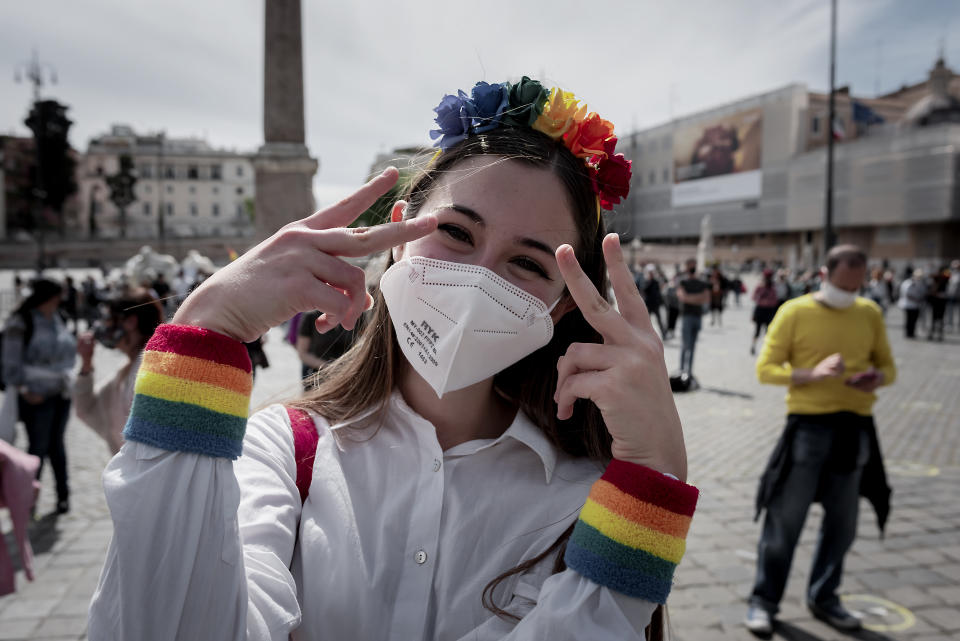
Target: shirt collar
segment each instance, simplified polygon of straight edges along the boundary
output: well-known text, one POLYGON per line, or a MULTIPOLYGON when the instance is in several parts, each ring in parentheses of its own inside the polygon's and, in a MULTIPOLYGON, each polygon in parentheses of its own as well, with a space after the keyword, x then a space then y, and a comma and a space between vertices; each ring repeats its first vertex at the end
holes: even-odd
MULTIPOLYGON (((475 453, 493 446, 509 438, 513 439, 529 447, 540 459, 544 467, 546 483, 550 484, 558 457, 557 450, 540 428, 536 426, 522 410, 518 410, 514 420, 505 432, 498 438, 469 441, 450 449, 446 452, 453 455, 466 455, 475 453)), ((388 412, 399 411, 410 415, 417 420, 427 421, 408 406, 399 390, 394 389, 388 403, 388 412)), ((335 431, 361 421, 373 415, 379 410, 379 406, 374 406, 338 423, 330 425, 329 430, 335 431)))

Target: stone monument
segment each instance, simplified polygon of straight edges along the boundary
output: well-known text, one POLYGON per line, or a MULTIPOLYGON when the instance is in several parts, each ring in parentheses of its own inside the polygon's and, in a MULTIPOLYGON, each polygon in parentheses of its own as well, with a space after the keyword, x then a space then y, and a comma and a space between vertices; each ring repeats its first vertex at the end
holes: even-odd
POLYGON ((713 235, 710 214, 706 214, 701 221, 700 238, 697 248, 697 267, 698 273, 703 273, 708 265, 713 261, 713 235))
POLYGON ((305 144, 301 9, 301 0, 265 0, 264 83, 264 143, 254 159, 256 177, 255 186, 255 228, 257 241, 267 238, 283 225, 312 213, 315 206, 312 188, 312 179, 318 168, 318 162, 310 156, 305 144))

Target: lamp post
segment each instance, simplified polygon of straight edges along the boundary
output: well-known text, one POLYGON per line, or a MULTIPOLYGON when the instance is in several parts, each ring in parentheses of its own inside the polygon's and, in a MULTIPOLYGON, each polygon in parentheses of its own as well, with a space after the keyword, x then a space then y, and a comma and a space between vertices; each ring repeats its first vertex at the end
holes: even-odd
POLYGON ((836 41, 836 24, 837 0, 831 0, 831 16, 829 76, 828 123, 825 211, 824 240, 824 256, 828 253, 835 243, 833 224, 833 184, 834 150, 835 93, 836 41))

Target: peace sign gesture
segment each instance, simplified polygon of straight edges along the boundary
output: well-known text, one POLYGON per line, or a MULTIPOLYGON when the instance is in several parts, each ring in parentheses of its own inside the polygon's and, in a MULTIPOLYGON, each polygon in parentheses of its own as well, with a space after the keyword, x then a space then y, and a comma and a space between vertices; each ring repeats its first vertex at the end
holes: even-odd
POLYGON ((686 455, 682 429, 670 387, 660 339, 655 333, 643 300, 624 260, 617 235, 609 234, 602 241, 603 252, 619 310, 614 309, 598 291, 580 266, 571 247, 564 244, 557 249, 556 256, 561 274, 574 301, 589 324, 601 334, 604 343, 573 343, 558 361, 558 382, 554 399, 558 406, 558 418, 564 420, 572 417, 574 400, 587 397, 599 407, 613 440, 612 453, 615 458, 639 464, 674 475, 683 481, 686 477, 686 455))
POLYGON ((207 280, 185 300, 172 322, 208 328, 245 342, 251 341, 300 312, 317 309, 329 315, 322 322, 328 330, 338 322, 348 329, 352 328, 359 316, 372 302, 366 293, 364 270, 345 261, 339 257, 361 257, 425 236, 436 229, 437 223, 435 216, 424 215, 407 221, 388 223, 372 227, 346 228, 397 181, 398 171, 391 167, 339 203, 285 226, 207 280))

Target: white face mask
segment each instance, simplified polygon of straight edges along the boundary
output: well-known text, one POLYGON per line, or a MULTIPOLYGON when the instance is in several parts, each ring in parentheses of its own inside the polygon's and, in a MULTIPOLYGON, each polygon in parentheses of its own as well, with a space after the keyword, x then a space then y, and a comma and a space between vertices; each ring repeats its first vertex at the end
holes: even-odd
POLYGON ((559 300, 548 308, 542 301, 483 267, 422 257, 413 257, 396 262, 382 276, 380 285, 403 355, 441 398, 444 393, 466 387, 496 374, 548 343, 553 335, 553 322, 549 315, 559 300))
POLYGON ((854 304, 857 297, 857 293, 844 290, 835 286, 828 280, 824 279, 821 285, 820 292, 823 302, 831 307, 841 309, 849 307, 854 304))

